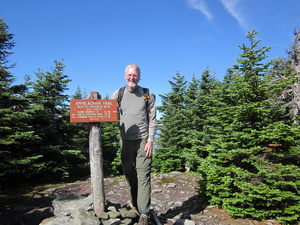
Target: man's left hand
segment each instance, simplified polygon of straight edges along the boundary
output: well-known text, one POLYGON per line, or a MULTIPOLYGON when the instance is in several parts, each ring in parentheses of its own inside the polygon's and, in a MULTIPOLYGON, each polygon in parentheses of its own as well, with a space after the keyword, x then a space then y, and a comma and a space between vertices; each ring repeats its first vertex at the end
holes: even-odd
POLYGON ((153 142, 152 141, 148 141, 145 146, 146 157, 150 158, 152 155, 153 146, 153 142))

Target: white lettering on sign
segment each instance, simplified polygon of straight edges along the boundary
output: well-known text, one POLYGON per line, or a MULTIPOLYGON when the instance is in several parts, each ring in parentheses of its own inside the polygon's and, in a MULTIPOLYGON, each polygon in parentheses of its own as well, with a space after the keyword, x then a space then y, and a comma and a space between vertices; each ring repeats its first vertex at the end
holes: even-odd
POLYGON ((71 110, 70 115, 70 121, 73 122, 113 122, 117 121, 117 101, 115 100, 86 100, 74 99, 70 101, 70 106, 71 110))

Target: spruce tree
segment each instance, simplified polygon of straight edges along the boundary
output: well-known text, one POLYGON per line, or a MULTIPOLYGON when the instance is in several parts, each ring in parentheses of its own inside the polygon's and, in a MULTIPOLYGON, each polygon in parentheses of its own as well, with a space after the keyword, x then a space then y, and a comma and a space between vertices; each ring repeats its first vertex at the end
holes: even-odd
POLYGON ((20 184, 22 179, 19 178, 23 178, 30 177, 30 171, 35 170, 33 163, 41 156, 37 155, 29 155, 27 154, 33 144, 39 137, 35 134, 33 129, 28 122, 28 118, 30 117, 30 112, 28 111, 29 105, 28 101, 24 96, 27 89, 26 85, 13 85, 15 78, 9 70, 12 66, 8 64, 8 58, 15 44, 13 40, 13 34, 8 33, 8 27, 0 17, 0 75, 1 79, 0 84, 0 139, 0 186, 15 185, 16 183, 20 184))
POLYGON ((197 169, 201 163, 201 162, 207 155, 205 148, 206 143, 209 139, 205 132, 204 132, 207 126, 207 119, 209 116, 211 111, 214 107, 215 95, 215 91, 220 85, 218 81, 211 75, 209 68, 206 68, 203 72, 200 79, 196 79, 194 75, 192 78, 192 81, 188 83, 187 91, 185 96, 185 103, 186 107, 185 114, 185 120, 188 125, 184 131, 185 135, 183 136, 185 145, 182 155, 185 161, 185 165, 189 170, 193 171, 197 171, 197 169))
POLYGON ((216 115, 210 118, 212 137, 210 142, 206 147, 209 154, 200 167, 205 183, 205 193, 209 198, 211 204, 215 204, 223 208, 233 216, 240 217, 251 217, 258 220, 271 219, 277 219, 283 223, 291 223, 299 218, 299 208, 300 198, 299 194, 300 182, 300 171, 298 166, 290 159, 299 153, 299 127, 295 126, 283 107, 270 99, 268 92, 272 89, 272 85, 267 82, 266 75, 270 63, 266 61, 266 53, 271 49, 267 47, 258 48, 259 41, 254 40, 257 33, 254 29, 246 35, 251 44, 248 46, 244 44, 240 46, 242 52, 237 65, 230 69, 225 80, 226 87, 221 98, 223 102, 223 106, 216 110, 216 115))
POLYGON ((64 144, 63 136, 65 122, 64 117, 69 110, 68 104, 68 96, 64 93, 67 89, 68 91, 67 84, 71 81, 63 72, 65 66, 61 62, 55 61, 55 66, 50 73, 49 71, 43 72, 40 68, 36 73, 36 81, 32 82, 32 91, 28 93, 28 97, 32 106, 32 107, 35 112, 33 124, 35 128, 37 133, 41 136, 45 148, 48 148, 45 146, 56 146, 58 147, 64 144))
MULTIPOLYGON (((90 170, 89 161, 89 137, 88 130, 89 132, 89 127, 88 123, 69 123, 70 117, 70 111, 67 111, 64 118, 65 122, 65 126, 64 131, 66 137, 64 146, 65 152, 73 153, 67 155, 71 156, 70 160, 70 176, 74 176, 78 177, 80 176, 89 174, 90 170), (79 166, 74 165, 71 161, 79 162, 79 166), (79 158, 72 159, 75 153, 79 158)), ((80 88, 81 87, 77 87, 75 94, 71 96, 71 99, 85 99, 85 95, 86 96, 80 88)))
MULTIPOLYGON (((69 147, 68 148, 72 149, 81 150, 84 155, 86 155, 86 156, 88 160, 88 151, 89 147, 88 132, 89 128, 88 127, 88 123, 70 123, 68 127, 68 132, 66 132, 68 136, 67 140, 69 141, 68 145, 69 147)), ((85 99, 85 98, 82 91, 78 86, 75 93, 75 94, 70 97, 73 99, 85 99)), ((69 113, 68 111, 68 115, 69 117, 69 113)))
POLYGON ((36 73, 36 81, 30 82, 31 86, 30 92, 28 93, 27 98, 30 99, 32 114, 32 118, 31 123, 36 133, 40 138, 39 146, 31 151, 32 154, 38 154, 42 155, 38 162, 39 169, 36 172, 33 177, 43 180, 41 174, 47 174, 47 180, 54 179, 59 179, 64 177, 68 177, 76 172, 87 171, 88 165, 85 146, 78 147, 74 141, 70 140, 70 131, 72 126, 69 121, 69 96, 65 93, 68 88, 68 83, 71 81, 64 72, 65 65, 61 62, 55 60, 53 70, 44 72, 40 68, 36 73))
POLYGON ((200 84, 200 80, 193 75, 191 81, 187 83, 186 93, 184 96, 184 107, 182 112, 183 116, 182 115, 183 120, 186 125, 182 130, 183 135, 182 136, 183 140, 182 141, 183 145, 182 146, 182 156, 185 167, 187 171, 196 171, 199 163, 199 156, 198 154, 200 145, 201 137, 200 127, 199 120, 200 119, 199 107, 196 102, 199 91, 200 84))
POLYGON ((184 161, 182 157, 183 146, 185 145, 183 136, 185 135, 185 130, 188 125, 184 119, 185 103, 184 95, 186 94, 186 83, 185 77, 181 75, 178 71, 173 78, 174 81, 169 81, 171 86, 171 90, 168 94, 160 95, 162 99, 162 106, 157 107, 162 114, 161 118, 158 122, 158 136, 157 147, 155 151, 153 163, 153 169, 156 171, 167 172, 176 171, 174 170, 183 171, 184 169, 184 161))

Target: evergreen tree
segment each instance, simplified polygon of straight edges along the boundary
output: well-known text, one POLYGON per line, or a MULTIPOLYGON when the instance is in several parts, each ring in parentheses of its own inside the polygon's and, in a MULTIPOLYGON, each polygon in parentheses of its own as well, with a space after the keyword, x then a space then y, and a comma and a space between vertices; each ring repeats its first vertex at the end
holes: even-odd
POLYGON ((182 157, 183 145, 185 144, 183 137, 185 134, 185 130, 189 124, 186 124, 184 120, 185 102, 184 96, 186 93, 186 84, 185 77, 181 76, 179 72, 177 72, 175 77, 173 77, 174 81, 168 81, 171 85, 171 92, 163 95, 160 95, 162 99, 162 106, 156 108, 162 113, 162 118, 158 122, 158 130, 160 131, 157 143, 157 147, 155 151, 153 163, 153 169, 157 171, 166 172, 175 171, 173 170, 184 171, 184 161, 182 157))
POLYGON ((192 81, 187 83, 187 88, 186 93, 184 96, 184 107, 182 113, 182 119, 186 125, 182 130, 183 133, 182 138, 183 138, 182 143, 182 156, 184 164, 187 171, 196 171, 199 163, 199 156, 198 154, 201 140, 200 136, 201 136, 200 126, 199 121, 201 112, 198 111, 199 107, 196 102, 199 95, 199 91, 200 83, 199 79, 196 79, 195 75, 192 76, 192 81))
MULTIPOLYGON (((89 132, 89 127, 88 123, 70 123, 66 122, 66 140, 67 149, 72 149, 74 153, 75 152, 82 156, 81 165, 79 169, 73 168, 75 169, 71 172, 73 176, 78 175, 76 176, 89 174, 90 169, 89 164, 89 137, 88 130, 89 132)), ((86 94, 84 94, 80 87, 77 87, 75 94, 70 97, 73 99, 85 99, 86 94)), ((66 120, 70 118, 70 112, 71 111, 67 112, 68 117, 66 120)))
POLYGON ((32 86, 32 91, 28 93, 28 97, 35 112, 33 124, 36 131, 41 137, 45 148, 48 148, 45 146, 61 146, 64 144, 63 135, 64 131, 65 119, 64 117, 69 110, 68 101, 68 96, 63 93, 68 90, 67 83, 71 81, 63 72, 65 66, 61 62, 55 61, 55 65, 54 69, 50 72, 43 72, 40 68, 36 74, 37 79, 35 82, 31 82, 32 86))
POLYGON ((11 51, 15 44, 13 41, 13 34, 7 32, 8 27, 0 17, 0 75, 1 79, 0 84, 0 140, 0 186, 13 184, 16 182, 20 183, 20 177, 30 176, 28 172, 29 168, 40 156, 36 155, 30 156, 26 155, 31 146, 38 138, 38 136, 34 134, 32 127, 28 123, 28 117, 30 117, 30 113, 28 111, 29 103, 24 97, 27 87, 24 85, 13 85, 15 78, 9 71, 12 66, 8 65, 8 56, 13 53, 11 51))
POLYGON ((117 175, 122 174, 123 170, 122 169, 121 161, 120 146, 119 142, 120 138, 119 131, 119 123, 117 122, 106 122, 102 124, 102 139, 103 155, 104 171, 105 175, 117 175))
POLYGON ((207 126, 207 119, 214 108, 215 104, 214 103, 216 97, 215 92, 217 87, 220 87, 220 83, 211 75, 209 68, 206 68, 203 72, 201 77, 198 81, 193 75, 192 81, 189 83, 185 97, 186 107, 185 116, 185 120, 188 125, 187 129, 185 129, 185 135, 183 136, 185 145, 185 148, 181 156, 185 159, 185 166, 192 171, 196 171, 199 166, 201 162, 207 155, 205 148, 204 148, 206 144, 210 137, 206 135, 205 130, 207 126))
MULTIPOLYGON (((89 141, 88 138, 88 129, 89 131, 88 123, 70 123, 69 126, 68 133, 67 131, 68 136, 67 140, 69 141, 68 146, 73 149, 81 150, 84 155, 88 158, 89 141)), ((70 97, 73 99, 85 99, 82 90, 78 86, 75 93, 75 94, 70 97)))
POLYGON ((173 87, 171 92, 163 96, 163 106, 157 108, 163 112, 163 117, 159 122, 160 124, 159 129, 160 131, 158 139, 158 147, 155 151, 155 158, 154 166, 157 171, 164 171, 169 172, 173 170, 183 171, 185 169, 188 171, 197 171, 200 163, 207 156, 207 152, 205 149, 205 144, 210 138, 204 131, 207 126, 207 119, 215 105, 214 106, 215 96, 215 90, 221 84, 211 75, 208 67, 203 73, 200 80, 193 75, 191 82, 185 82, 184 77, 177 73, 177 77, 173 77, 176 82, 170 82, 173 87))
POLYGON ((67 85, 70 80, 67 75, 64 74, 64 63, 55 60, 55 65, 51 72, 44 72, 39 69, 36 73, 37 80, 34 82, 28 82, 32 85, 30 91, 27 96, 30 99, 32 115, 30 122, 34 129, 36 134, 40 137, 40 141, 37 145, 37 147, 32 149, 31 154, 37 154, 41 155, 36 165, 40 168, 31 176, 43 181, 41 174, 47 174, 47 180, 51 179, 58 179, 64 177, 69 177, 72 173, 73 175, 77 172, 87 171, 88 166, 85 146, 78 146, 74 140, 70 139, 70 132, 73 125, 70 125, 69 118, 69 107, 68 100, 69 96, 64 93, 68 89, 67 85))
POLYGON ((290 159, 299 153, 299 127, 295 126, 281 104, 270 100, 268 91, 272 89, 265 77, 271 63, 265 63, 266 53, 271 49, 267 47, 258 48, 259 41, 254 40, 257 32, 254 30, 246 34, 251 46, 244 45, 240 46, 242 51, 238 63, 229 72, 226 78, 226 87, 221 98, 224 103, 216 112, 216 116, 210 117, 212 136, 210 143, 206 147, 209 154, 205 159, 200 167, 205 183, 205 193, 210 199, 211 204, 215 204, 223 208, 233 216, 242 217, 250 217, 260 220, 276 218, 283 223, 291 223, 299 218, 299 208, 300 198, 299 194, 300 182, 300 171, 298 166, 290 159))
POLYGON ((71 99, 84 99, 84 96, 82 91, 80 87, 78 85, 75 92, 75 94, 71 96, 71 99))

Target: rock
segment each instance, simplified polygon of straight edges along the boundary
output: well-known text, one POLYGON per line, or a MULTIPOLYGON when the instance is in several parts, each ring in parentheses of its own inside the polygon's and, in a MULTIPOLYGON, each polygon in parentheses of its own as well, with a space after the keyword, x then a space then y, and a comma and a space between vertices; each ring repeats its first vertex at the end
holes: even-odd
POLYGON ((122 217, 121 216, 120 212, 116 211, 110 211, 108 212, 109 218, 114 219, 122 217))
POLYGON ((195 222, 191 220, 185 219, 181 219, 177 220, 174 224, 175 225, 195 225, 195 222))
POLYGON ((194 220, 204 220, 205 218, 205 221, 208 217, 204 215, 195 215, 194 214, 190 215, 191 219, 194 220))
POLYGON ((181 175, 183 173, 178 171, 174 171, 169 173, 172 175, 181 175))
POLYGON ((106 209, 109 211, 117 211, 115 206, 110 206, 106 209))
POLYGON ((182 204, 183 203, 178 201, 176 202, 175 203, 176 206, 181 206, 182 204))
POLYGON ((156 189, 152 190, 152 193, 158 193, 162 192, 162 189, 156 189))
POLYGON ((102 212, 96 217, 91 211, 87 211, 91 203, 92 198, 90 194, 88 197, 71 195, 67 195, 63 196, 59 196, 53 200, 54 213, 54 217, 43 220, 41 224, 44 225, 62 225, 60 224, 69 225, 98 225, 102 224, 104 225, 127 224, 131 224, 133 219, 138 219, 138 212, 135 210, 129 210, 124 207, 120 207, 120 204, 115 204, 111 202, 107 202, 108 207, 106 212, 102 212))
POLYGON ((176 184, 175 183, 171 183, 166 186, 169 188, 175 188, 176 186, 176 184))
POLYGON ((138 213, 137 210, 133 209, 129 210, 125 208, 120 208, 119 211, 121 215, 122 218, 136 218, 138 217, 138 213))
POLYGON ((38 225, 48 225, 52 224, 52 223, 55 218, 56 217, 50 217, 45 219, 38 225))
POLYGON ((111 192, 107 193, 107 197, 108 196, 115 194, 115 191, 109 191, 111 192))
POLYGON ((102 220, 106 220, 109 219, 109 214, 105 212, 100 212, 100 215, 99 213, 98 218, 102 220))
POLYGON ((42 221, 41 224, 46 225, 74 225, 73 220, 72 218, 66 217, 51 217, 53 218, 48 218, 42 221))
POLYGON ((58 188, 56 187, 52 188, 47 189, 47 193, 48 191, 51 195, 52 194, 56 192, 58 188))
POLYGON ((155 198, 152 198, 151 200, 151 204, 154 205, 161 205, 164 203, 162 201, 155 198))
POLYGON ((124 187, 128 186, 127 183, 123 182, 119 184, 120 187, 124 187))
POLYGON ((79 205, 81 206, 82 202, 81 200, 82 200, 85 198, 81 196, 70 195, 66 195, 64 196, 57 196, 52 203, 52 204, 54 208, 54 214, 59 217, 62 216, 69 216, 76 210, 79 205))
POLYGON ((116 225, 121 223, 121 220, 119 219, 108 219, 110 220, 106 220, 101 223, 104 225, 116 225))
POLYGON ((76 210, 72 215, 72 216, 74 219, 74 225, 99 225, 100 223, 99 219, 92 214, 94 213, 88 212, 82 208, 79 208, 77 212, 76 210))
POLYGON ((124 225, 128 225, 132 223, 132 220, 127 218, 123 220, 122 219, 122 224, 124 225))
POLYGON ((92 195, 89 195, 88 197, 72 195, 59 195, 53 200, 52 205, 53 203, 54 213, 55 217, 42 221, 42 225, 58 225, 62 224, 67 225, 99 225, 100 222, 98 218, 94 216, 92 212, 88 212, 87 210, 91 204, 92 195))
POLYGON ((166 194, 165 194, 164 198, 165 196, 165 198, 170 199, 170 195, 166 194))

